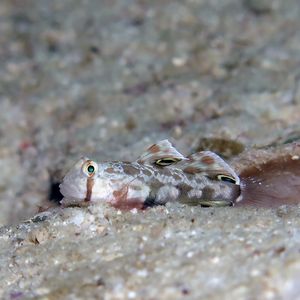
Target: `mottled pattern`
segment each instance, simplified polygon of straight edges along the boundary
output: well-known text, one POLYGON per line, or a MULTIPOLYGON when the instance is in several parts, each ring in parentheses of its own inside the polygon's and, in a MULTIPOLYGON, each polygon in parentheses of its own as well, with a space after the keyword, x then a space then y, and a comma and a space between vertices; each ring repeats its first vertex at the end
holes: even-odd
POLYGON ((176 200, 181 202, 201 205, 204 201, 206 206, 214 205, 214 203, 223 203, 223 205, 231 205, 239 195, 240 191, 239 184, 239 179, 232 169, 217 155, 208 151, 196 153, 186 158, 181 155, 167 140, 163 140, 147 149, 146 153, 141 156, 136 162, 109 162, 97 164, 87 159, 81 159, 69 172, 65 177, 61 186, 61 191, 65 198, 61 201, 64 205, 75 204, 81 205, 82 200, 88 201, 94 203, 100 201, 106 201, 119 208, 143 208, 176 200), (170 164, 166 166, 157 166, 155 162, 159 159, 167 159, 171 157, 179 160, 174 161, 170 160, 170 164), (227 175, 236 180, 237 184, 221 181, 217 175, 227 175), (86 163, 90 164, 93 163, 95 167, 95 172, 86 174, 86 163))
POLYGON ((167 140, 163 140, 155 144, 154 144, 147 149, 147 151, 138 158, 137 162, 143 164, 152 164, 156 162, 158 160, 163 158, 167 158, 174 159, 177 161, 184 160, 186 159, 178 150, 173 147, 171 143, 167 140))

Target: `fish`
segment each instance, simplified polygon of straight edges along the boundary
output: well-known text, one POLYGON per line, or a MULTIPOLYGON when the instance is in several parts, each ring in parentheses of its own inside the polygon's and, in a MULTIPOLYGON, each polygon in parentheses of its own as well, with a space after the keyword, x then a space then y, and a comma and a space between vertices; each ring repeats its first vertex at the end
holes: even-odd
POLYGON ((63 198, 60 203, 64 206, 83 206, 102 202, 106 202, 119 209, 143 209, 176 201, 190 205, 197 205, 205 207, 216 206, 232 206, 240 194, 240 179, 233 169, 218 155, 210 151, 203 151, 192 154, 186 157, 177 150, 166 138, 152 145, 136 160, 132 162, 120 161, 97 162, 86 157, 81 157, 67 173, 59 187, 63 198))

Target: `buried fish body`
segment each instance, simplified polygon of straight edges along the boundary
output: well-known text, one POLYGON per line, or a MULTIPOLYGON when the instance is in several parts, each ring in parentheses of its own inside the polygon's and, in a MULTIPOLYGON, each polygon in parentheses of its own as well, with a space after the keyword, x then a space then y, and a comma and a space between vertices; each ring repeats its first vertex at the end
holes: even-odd
POLYGON ((240 182, 239 178, 226 162, 213 152, 203 151, 185 157, 174 148, 168 140, 163 140, 148 148, 146 152, 135 162, 110 162, 98 163, 87 158, 82 157, 65 176, 60 186, 60 190, 64 197, 61 202, 64 206, 77 205, 84 205, 101 201, 105 201, 118 208, 125 209, 138 208, 142 209, 156 205, 162 205, 170 201, 177 201, 191 205, 212 206, 231 206, 240 194, 240 182))

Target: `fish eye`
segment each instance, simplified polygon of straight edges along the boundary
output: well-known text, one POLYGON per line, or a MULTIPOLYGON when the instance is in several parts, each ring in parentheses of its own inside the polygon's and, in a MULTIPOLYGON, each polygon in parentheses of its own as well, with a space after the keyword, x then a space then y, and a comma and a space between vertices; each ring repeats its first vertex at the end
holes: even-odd
POLYGON ((87 170, 89 174, 94 173, 94 169, 95 170, 94 166, 90 165, 91 166, 88 166, 87 170))
POLYGON ((90 160, 89 160, 85 162, 82 168, 82 171, 89 177, 90 177, 94 176, 97 171, 98 167, 96 163, 90 160))
POLYGON ((172 158, 161 158, 163 159, 159 159, 154 162, 156 164, 154 165, 161 166, 168 166, 175 163, 179 161, 178 159, 172 158))
POLYGON ((217 175, 217 179, 221 181, 228 182, 234 184, 236 184, 236 180, 232 177, 225 175, 217 175))

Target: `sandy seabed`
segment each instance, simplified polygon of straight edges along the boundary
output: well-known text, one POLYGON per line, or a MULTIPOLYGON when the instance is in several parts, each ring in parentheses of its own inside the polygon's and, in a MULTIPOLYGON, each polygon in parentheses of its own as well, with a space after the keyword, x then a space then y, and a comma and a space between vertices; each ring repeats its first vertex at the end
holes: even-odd
POLYGON ((215 208, 188 207, 174 203, 140 212, 121 212, 102 204, 87 208, 54 208, 37 215, 38 207, 49 205, 51 190, 77 158, 83 154, 98 160, 132 160, 139 156, 146 147, 160 139, 169 138, 185 155, 204 148, 218 152, 230 161, 245 150, 280 145, 300 139, 300 55, 300 6, 298 0, 275 1, 237 0, 211 1, 128 1, 25 0, 21 1, 2 0, 0 4, 0 159, 0 299, 282 299, 298 299, 300 286, 299 207, 282 207, 274 209, 240 208, 215 208))

